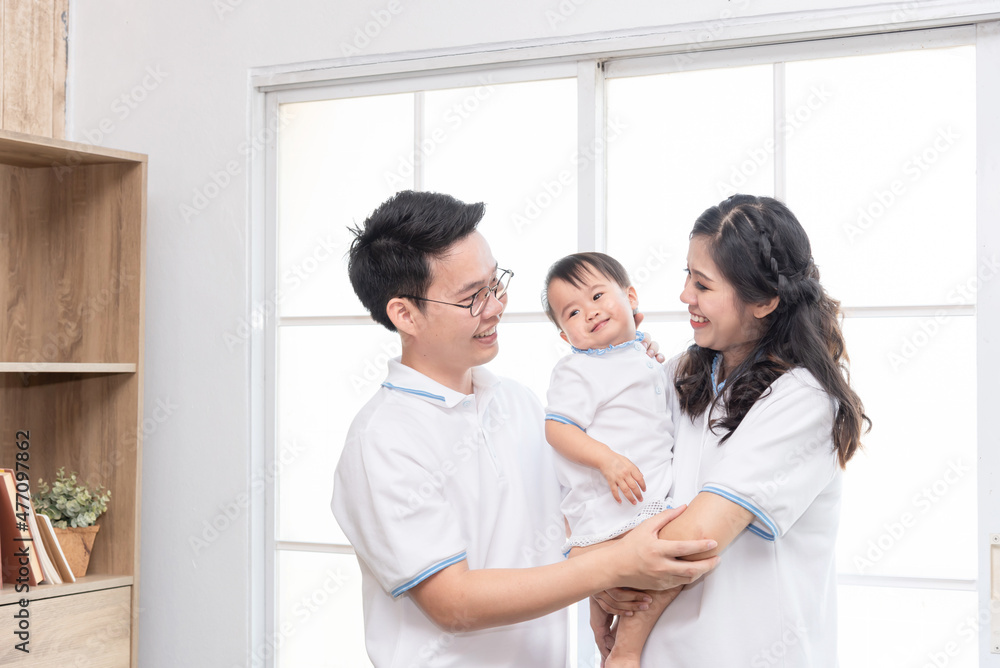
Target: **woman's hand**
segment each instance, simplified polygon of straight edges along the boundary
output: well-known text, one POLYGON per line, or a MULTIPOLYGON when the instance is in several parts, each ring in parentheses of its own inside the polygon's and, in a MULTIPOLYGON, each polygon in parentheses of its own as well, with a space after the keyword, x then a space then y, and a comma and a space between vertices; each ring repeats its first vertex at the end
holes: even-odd
POLYGON ((596 593, 592 598, 592 604, 597 604, 605 614, 614 615, 632 616, 635 611, 647 610, 652 599, 645 591, 625 588, 613 588, 596 593))
POLYGON ((590 600, 590 623, 596 644, 601 654, 601 664, 603 668, 613 646, 616 638, 617 624, 613 623, 616 615, 607 613, 593 596, 590 600))
POLYGON ((657 591, 641 591, 617 588, 597 593, 590 600, 590 624, 596 643, 601 654, 603 666, 615 644, 618 626, 623 617, 635 614, 626 608, 631 607, 642 601, 642 610, 649 609, 653 619, 657 618, 680 594, 684 587, 677 587, 672 589, 657 591))
MULTIPOLYGON (((655 342, 647 332, 642 342, 642 344, 646 347, 648 356, 655 359, 661 363, 665 362, 665 356, 659 352, 659 348, 658 343, 655 342)), ((644 315, 640 312, 634 312, 633 316, 637 329, 642 321, 644 320, 644 315)))
POLYGON ((641 471, 626 457, 609 449, 598 468, 608 483, 612 494, 618 504, 622 503, 621 496, 625 497, 631 504, 635 505, 643 500, 642 493, 647 489, 641 471))

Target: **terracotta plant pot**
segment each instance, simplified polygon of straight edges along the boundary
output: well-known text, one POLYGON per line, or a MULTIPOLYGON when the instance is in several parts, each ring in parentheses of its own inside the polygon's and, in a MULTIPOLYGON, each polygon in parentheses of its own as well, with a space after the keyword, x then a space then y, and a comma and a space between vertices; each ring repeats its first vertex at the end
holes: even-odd
POLYGON ((85 576, 87 571, 93 546, 99 529, 99 524, 94 526, 73 528, 53 528, 54 532, 71 570, 75 577, 79 578, 85 576))

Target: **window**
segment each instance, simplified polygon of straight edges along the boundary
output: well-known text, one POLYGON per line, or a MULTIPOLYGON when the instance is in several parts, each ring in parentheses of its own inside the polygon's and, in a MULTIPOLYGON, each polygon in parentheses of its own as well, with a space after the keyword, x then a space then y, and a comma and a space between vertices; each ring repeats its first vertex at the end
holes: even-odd
MULTIPOLYGON (((918 665, 955 636, 954 629, 976 613, 976 533, 975 200, 975 59, 972 45, 652 74, 650 64, 632 61, 609 68, 608 118, 625 118, 629 134, 609 146, 608 249, 637 268, 660 247, 677 251, 650 278, 655 309, 673 309, 686 249, 680 242, 706 204, 738 191, 779 196, 806 226, 826 289, 841 301, 853 382, 875 424, 863 452, 847 465, 838 552, 842 665, 918 665), (944 395, 929 390, 941 382, 950 388, 944 395)), ((975 624, 961 641, 956 665, 976 665, 975 624)))
MULTIPOLYGON (((278 665, 366 665, 360 604, 360 572, 347 541, 331 517, 329 502, 332 474, 351 419, 380 384, 387 360, 400 353, 398 337, 371 323, 351 290, 343 257, 352 239, 346 226, 362 222, 376 205, 400 189, 419 188, 447 192, 466 201, 486 201, 488 214, 481 227, 501 263, 523 257, 527 248, 554 258, 573 251, 576 243, 576 83, 573 77, 504 83, 487 74, 473 77, 470 85, 394 94, 287 103, 280 106, 277 196, 277 444, 298 452, 278 478, 276 513, 277 628, 292 628, 278 650, 278 665), (343 633, 345 652, 333 657, 326 652, 332 627, 343 633)), ((537 360, 535 387, 545 390, 547 371, 560 354, 531 286, 540 284, 548 265, 542 261, 518 267, 516 281, 526 289, 512 291, 507 310, 516 321, 503 345, 515 357, 537 360), (537 340, 554 340, 539 349, 537 340)))
MULTIPOLYGON (((574 250, 603 249, 622 260, 636 284, 646 325, 665 351, 680 351, 691 339, 685 311, 679 301, 688 232, 698 213, 735 191, 776 196, 786 201, 808 230, 827 291, 842 301, 853 381, 875 423, 865 451, 848 465, 839 543, 841 660, 844 666, 919 665, 951 641, 958 644, 949 666, 977 666, 977 619, 976 573, 976 289, 997 267, 976 265, 976 81, 974 32, 951 30, 663 56, 482 70, 270 92, 268 104, 281 127, 271 165, 276 202, 270 224, 275 246, 272 290, 275 298, 274 434, 269 452, 283 465, 275 483, 273 636, 278 665, 365 666, 358 566, 328 507, 332 475, 351 418, 379 385, 387 359, 399 354, 398 339, 368 320, 349 287, 343 257, 351 241, 345 226, 360 222, 388 195, 405 188, 433 190, 488 204, 482 229, 499 263, 516 271, 495 372, 515 377, 543 397, 551 367, 565 351, 537 301, 549 263, 574 250), (339 652, 329 652, 331 632, 339 652)), ((582 624, 578 664, 591 666, 589 629, 582 624)))

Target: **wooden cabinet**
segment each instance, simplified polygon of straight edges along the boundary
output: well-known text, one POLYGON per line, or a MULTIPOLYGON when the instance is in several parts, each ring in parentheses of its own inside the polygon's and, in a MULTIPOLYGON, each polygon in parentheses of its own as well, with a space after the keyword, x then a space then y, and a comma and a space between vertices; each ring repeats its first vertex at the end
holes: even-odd
POLYGON ((0 664, 34 666, 137 666, 140 496, 143 386, 144 256, 147 163, 144 155, 0 131, 0 304, 5 312, 0 321, 0 465, 13 469, 17 452, 16 432, 27 431, 31 488, 35 490, 39 477, 50 481, 60 467, 79 472, 84 481, 109 488, 113 494, 93 549, 88 575, 74 584, 38 585, 27 596, 15 592, 13 583, 4 583, 0 596, 0 664), (22 598, 28 598, 29 655, 14 649, 18 621, 12 616, 22 598))

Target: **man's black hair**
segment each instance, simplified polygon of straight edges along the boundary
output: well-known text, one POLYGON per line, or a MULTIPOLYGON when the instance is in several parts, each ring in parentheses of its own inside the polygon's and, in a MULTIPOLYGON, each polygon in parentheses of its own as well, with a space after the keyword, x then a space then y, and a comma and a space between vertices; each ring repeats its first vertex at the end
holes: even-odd
MULTIPOLYGON (((453 244, 473 233, 484 216, 484 203, 466 204, 449 195, 429 192, 401 191, 384 202, 359 226, 350 228, 355 237, 349 251, 348 272, 353 289, 374 320, 392 331, 397 330, 385 312, 390 299, 404 295, 423 297, 431 282, 430 260, 442 256, 453 244)), ((415 307, 422 309, 424 304, 418 300, 415 307)))

